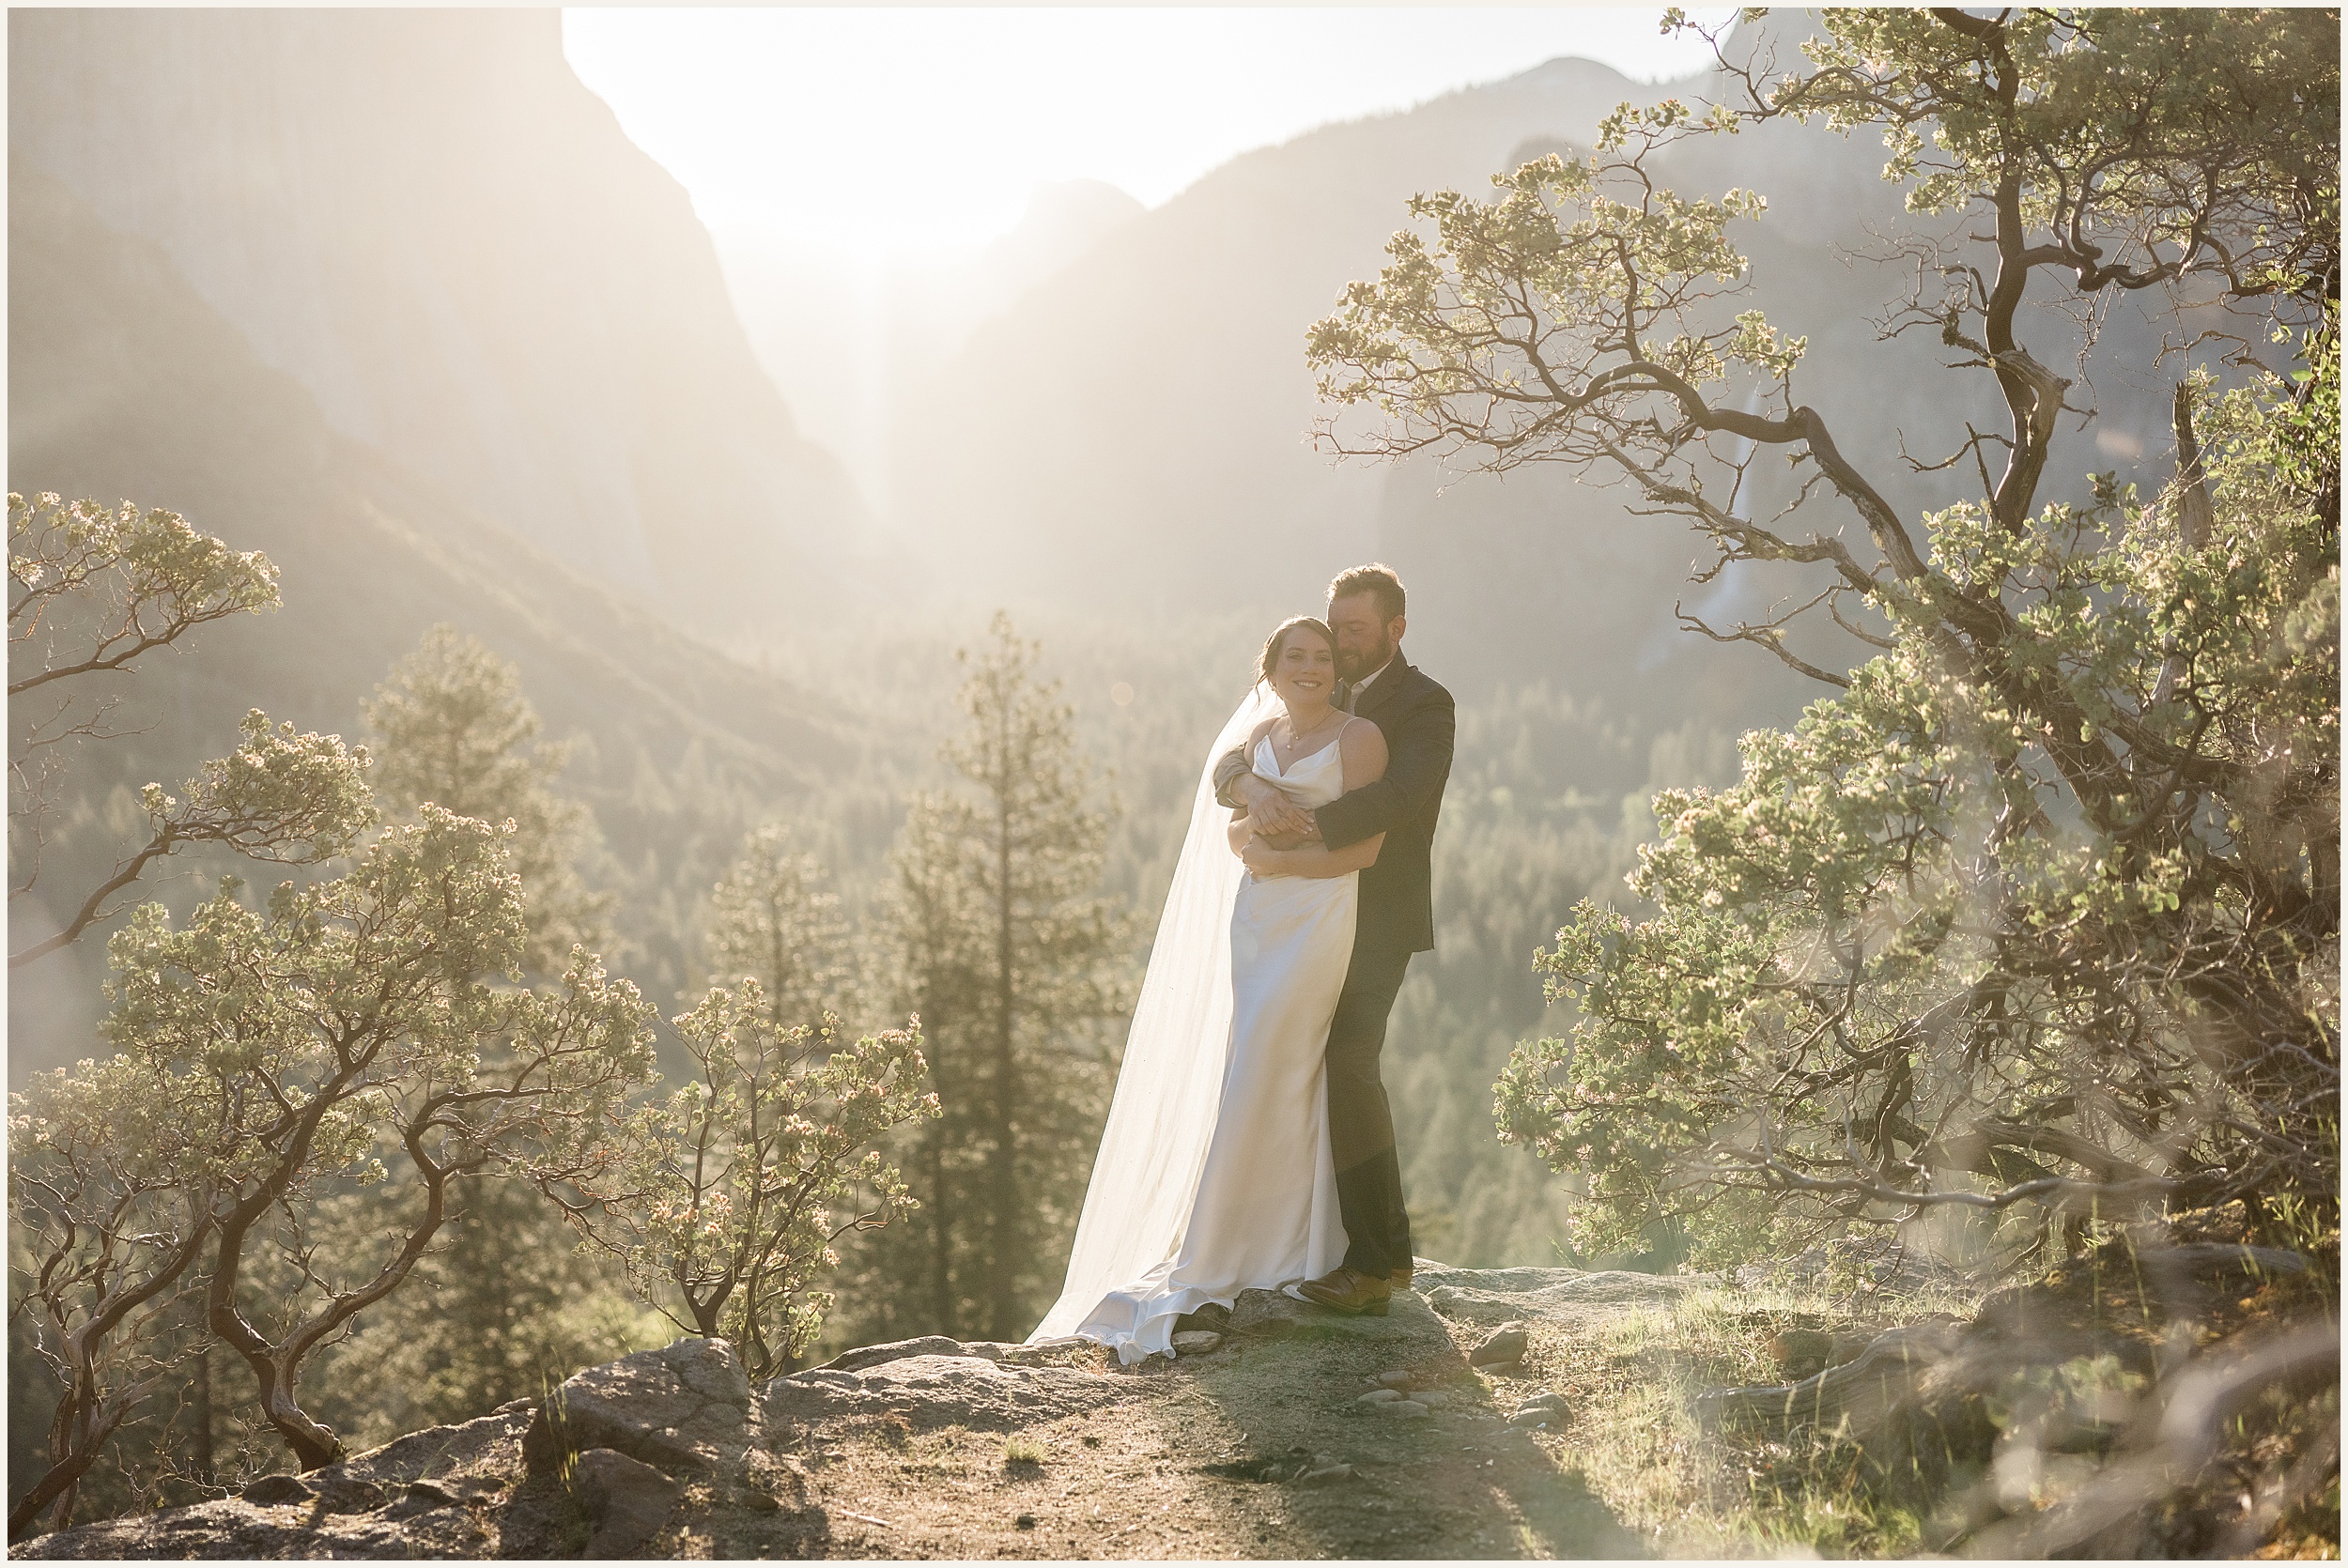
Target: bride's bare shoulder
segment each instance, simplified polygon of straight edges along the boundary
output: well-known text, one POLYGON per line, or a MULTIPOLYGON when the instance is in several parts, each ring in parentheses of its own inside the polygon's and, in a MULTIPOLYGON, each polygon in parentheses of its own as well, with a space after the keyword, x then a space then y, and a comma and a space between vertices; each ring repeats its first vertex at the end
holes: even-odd
POLYGON ((1246 744, 1248 751, 1252 752, 1255 746, 1266 737, 1272 734, 1279 715, 1275 714, 1260 720, 1250 734, 1246 744))
POLYGON ((1383 779, 1388 761, 1388 748, 1382 730, 1375 723, 1358 717, 1350 719, 1341 731, 1339 739, 1344 786, 1348 791, 1383 779))

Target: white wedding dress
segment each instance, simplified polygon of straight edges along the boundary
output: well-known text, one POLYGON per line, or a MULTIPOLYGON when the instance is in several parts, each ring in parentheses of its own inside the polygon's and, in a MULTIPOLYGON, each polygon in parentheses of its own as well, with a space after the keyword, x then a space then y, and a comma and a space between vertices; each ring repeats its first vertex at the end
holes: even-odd
MULTIPOLYGON (((1113 1346, 1127 1363, 1169 1349, 1176 1318, 1213 1300, 1229 1306, 1243 1288, 1272 1287, 1329 1272, 1342 1261, 1348 1241, 1338 1214, 1326 1111, 1324 1052, 1331 1021, 1350 963, 1357 911, 1358 872, 1324 879, 1248 876, 1229 851, 1210 779, 1214 758, 1240 742, 1273 707, 1260 689, 1218 737, 1152 954, 1060 1298, 1030 1340, 1077 1335, 1113 1346)), ((1340 745, 1335 740, 1282 775, 1266 739, 1255 755, 1255 769, 1308 809, 1344 792, 1340 745)))

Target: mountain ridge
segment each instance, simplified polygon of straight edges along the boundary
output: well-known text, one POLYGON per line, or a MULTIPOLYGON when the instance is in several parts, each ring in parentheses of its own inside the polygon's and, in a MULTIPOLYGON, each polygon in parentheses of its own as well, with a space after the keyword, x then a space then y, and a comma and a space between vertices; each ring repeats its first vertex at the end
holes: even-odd
MULTIPOLYGON (((107 227, 72 192, 17 159, 9 171, 9 486, 171 508, 239 548, 262 548, 281 569, 284 607, 206 629, 184 650, 147 660, 129 695, 152 727, 134 740, 88 748, 74 777, 78 797, 94 805, 153 777, 173 782, 224 747, 248 706, 321 731, 351 732, 364 693, 435 622, 452 621, 514 662, 551 736, 586 738, 574 783, 608 808, 643 757, 670 774, 689 763, 765 799, 791 800, 850 749, 827 703, 686 637, 632 595, 568 569, 545 550, 451 500, 392 458, 332 428, 307 390, 260 362, 239 331, 202 302, 159 247, 107 227)), ((16 976, 10 997, 13 1072, 57 1064, 85 1052, 103 946, 95 938, 16 976)), ((101 810, 56 845, 53 882, 77 886, 114 853, 101 810)))
MULTIPOLYGON (((1117 583, 1182 607, 1249 601, 1309 608, 1334 571, 1374 555, 1395 565, 1413 588, 1414 649, 1473 687, 1568 670, 1579 687, 1678 703, 1693 693, 1738 725, 1786 717, 1802 688, 1757 650, 1715 648, 1678 629, 1672 608, 1704 551, 1682 526, 1637 516, 1610 475, 1537 464, 1501 480, 1446 470, 1434 461, 1341 465, 1313 454, 1307 434, 1322 407, 1305 363, 1305 334, 1352 281, 1375 277, 1412 193, 1447 188, 1478 196, 1522 156, 1593 145, 1599 121, 1618 103, 1701 97, 1706 76, 1642 85, 1599 64, 1568 56, 1406 110, 1335 124, 1241 156, 1111 234, 1075 264, 995 318, 905 406, 894 449, 905 501, 894 519, 965 592, 1034 604, 1089 597, 1117 583)), ((1910 516, 1955 499, 1943 476, 1910 474, 1895 456, 2003 420, 1992 388, 1948 376, 1936 343, 1881 336, 1855 298, 1897 291, 1864 255, 1876 236, 1923 232, 1869 139, 1771 123, 1673 146, 1654 161, 1663 183, 1692 193, 1757 189, 1773 208, 1733 234, 1751 262, 1745 287, 1720 313, 1759 306, 1784 332, 1810 337, 1800 388, 1893 504, 1910 516)), ((2096 434, 2136 452, 2162 445, 2166 389, 2109 386, 2096 434)), ((1725 620, 1758 613, 1808 579, 1797 569, 1754 566, 1691 592, 1725 620)), ((2104 342, 2148 362, 2157 336, 2124 311, 2101 326, 2104 342)), ((1857 515, 1823 495, 1803 515, 1810 527, 1859 535, 1857 515)), ((1793 494, 1783 466, 1761 465, 1753 504, 1766 510, 1793 494)), ((2058 321, 2039 348, 2049 361, 2079 350, 2075 325, 2058 321)), ((2107 449, 2077 441, 2075 493, 2107 449)), ((1803 23, 1771 19, 1790 38, 1803 23)))

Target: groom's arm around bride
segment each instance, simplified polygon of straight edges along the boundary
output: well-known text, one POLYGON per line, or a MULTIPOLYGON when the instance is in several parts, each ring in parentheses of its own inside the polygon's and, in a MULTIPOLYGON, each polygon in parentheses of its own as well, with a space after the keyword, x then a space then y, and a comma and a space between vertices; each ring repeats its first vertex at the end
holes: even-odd
POLYGON ((1432 949, 1430 847, 1453 757, 1457 715, 1450 692, 1405 659, 1399 646, 1405 625, 1399 583, 1383 567, 1350 570, 1332 584, 1329 615, 1341 638, 1340 671, 1355 684, 1347 707, 1377 724, 1386 742, 1388 761, 1384 776, 1309 813, 1296 808, 1274 786, 1254 776, 1250 748, 1243 745, 1222 756, 1213 773, 1217 795, 1228 807, 1247 807, 1271 842, 1284 846, 1292 840, 1273 836, 1287 828, 1337 850, 1382 833, 1388 836, 1376 864, 1363 873, 1358 950, 1398 948, 1403 954, 1432 949))
MULTIPOLYGON (((1389 836, 1377 863, 1363 873, 1360 945, 1399 946, 1403 954, 1432 949, 1430 844, 1452 761, 1456 724, 1454 702, 1448 691, 1414 667, 1401 665, 1398 659, 1378 684, 1393 682, 1391 699, 1372 707, 1367 691, 1361 715, 1377 722, 1387 742, 1389 760, 1385 776, 1303 816, 1305 834, 1336 851, 1382 833, 1389 836)), ((1234 805, 1250 804, 1239 779, 1253 773, 1244 747, 1226 754, 1215 771, 1219 795, 1234 805)))

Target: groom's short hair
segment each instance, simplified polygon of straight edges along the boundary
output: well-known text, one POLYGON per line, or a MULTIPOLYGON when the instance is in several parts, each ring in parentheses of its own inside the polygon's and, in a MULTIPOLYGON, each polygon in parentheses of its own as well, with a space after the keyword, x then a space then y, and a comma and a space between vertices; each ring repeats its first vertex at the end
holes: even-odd
POLYGON ((1331 605, 1340 598, 1365 592, 1373 593, 1383 622, 1405 615, 1405 590, 1398 575, 1383 563, 1373 562, 1347 569, 1329 584, 1328 598, 1331 605))

